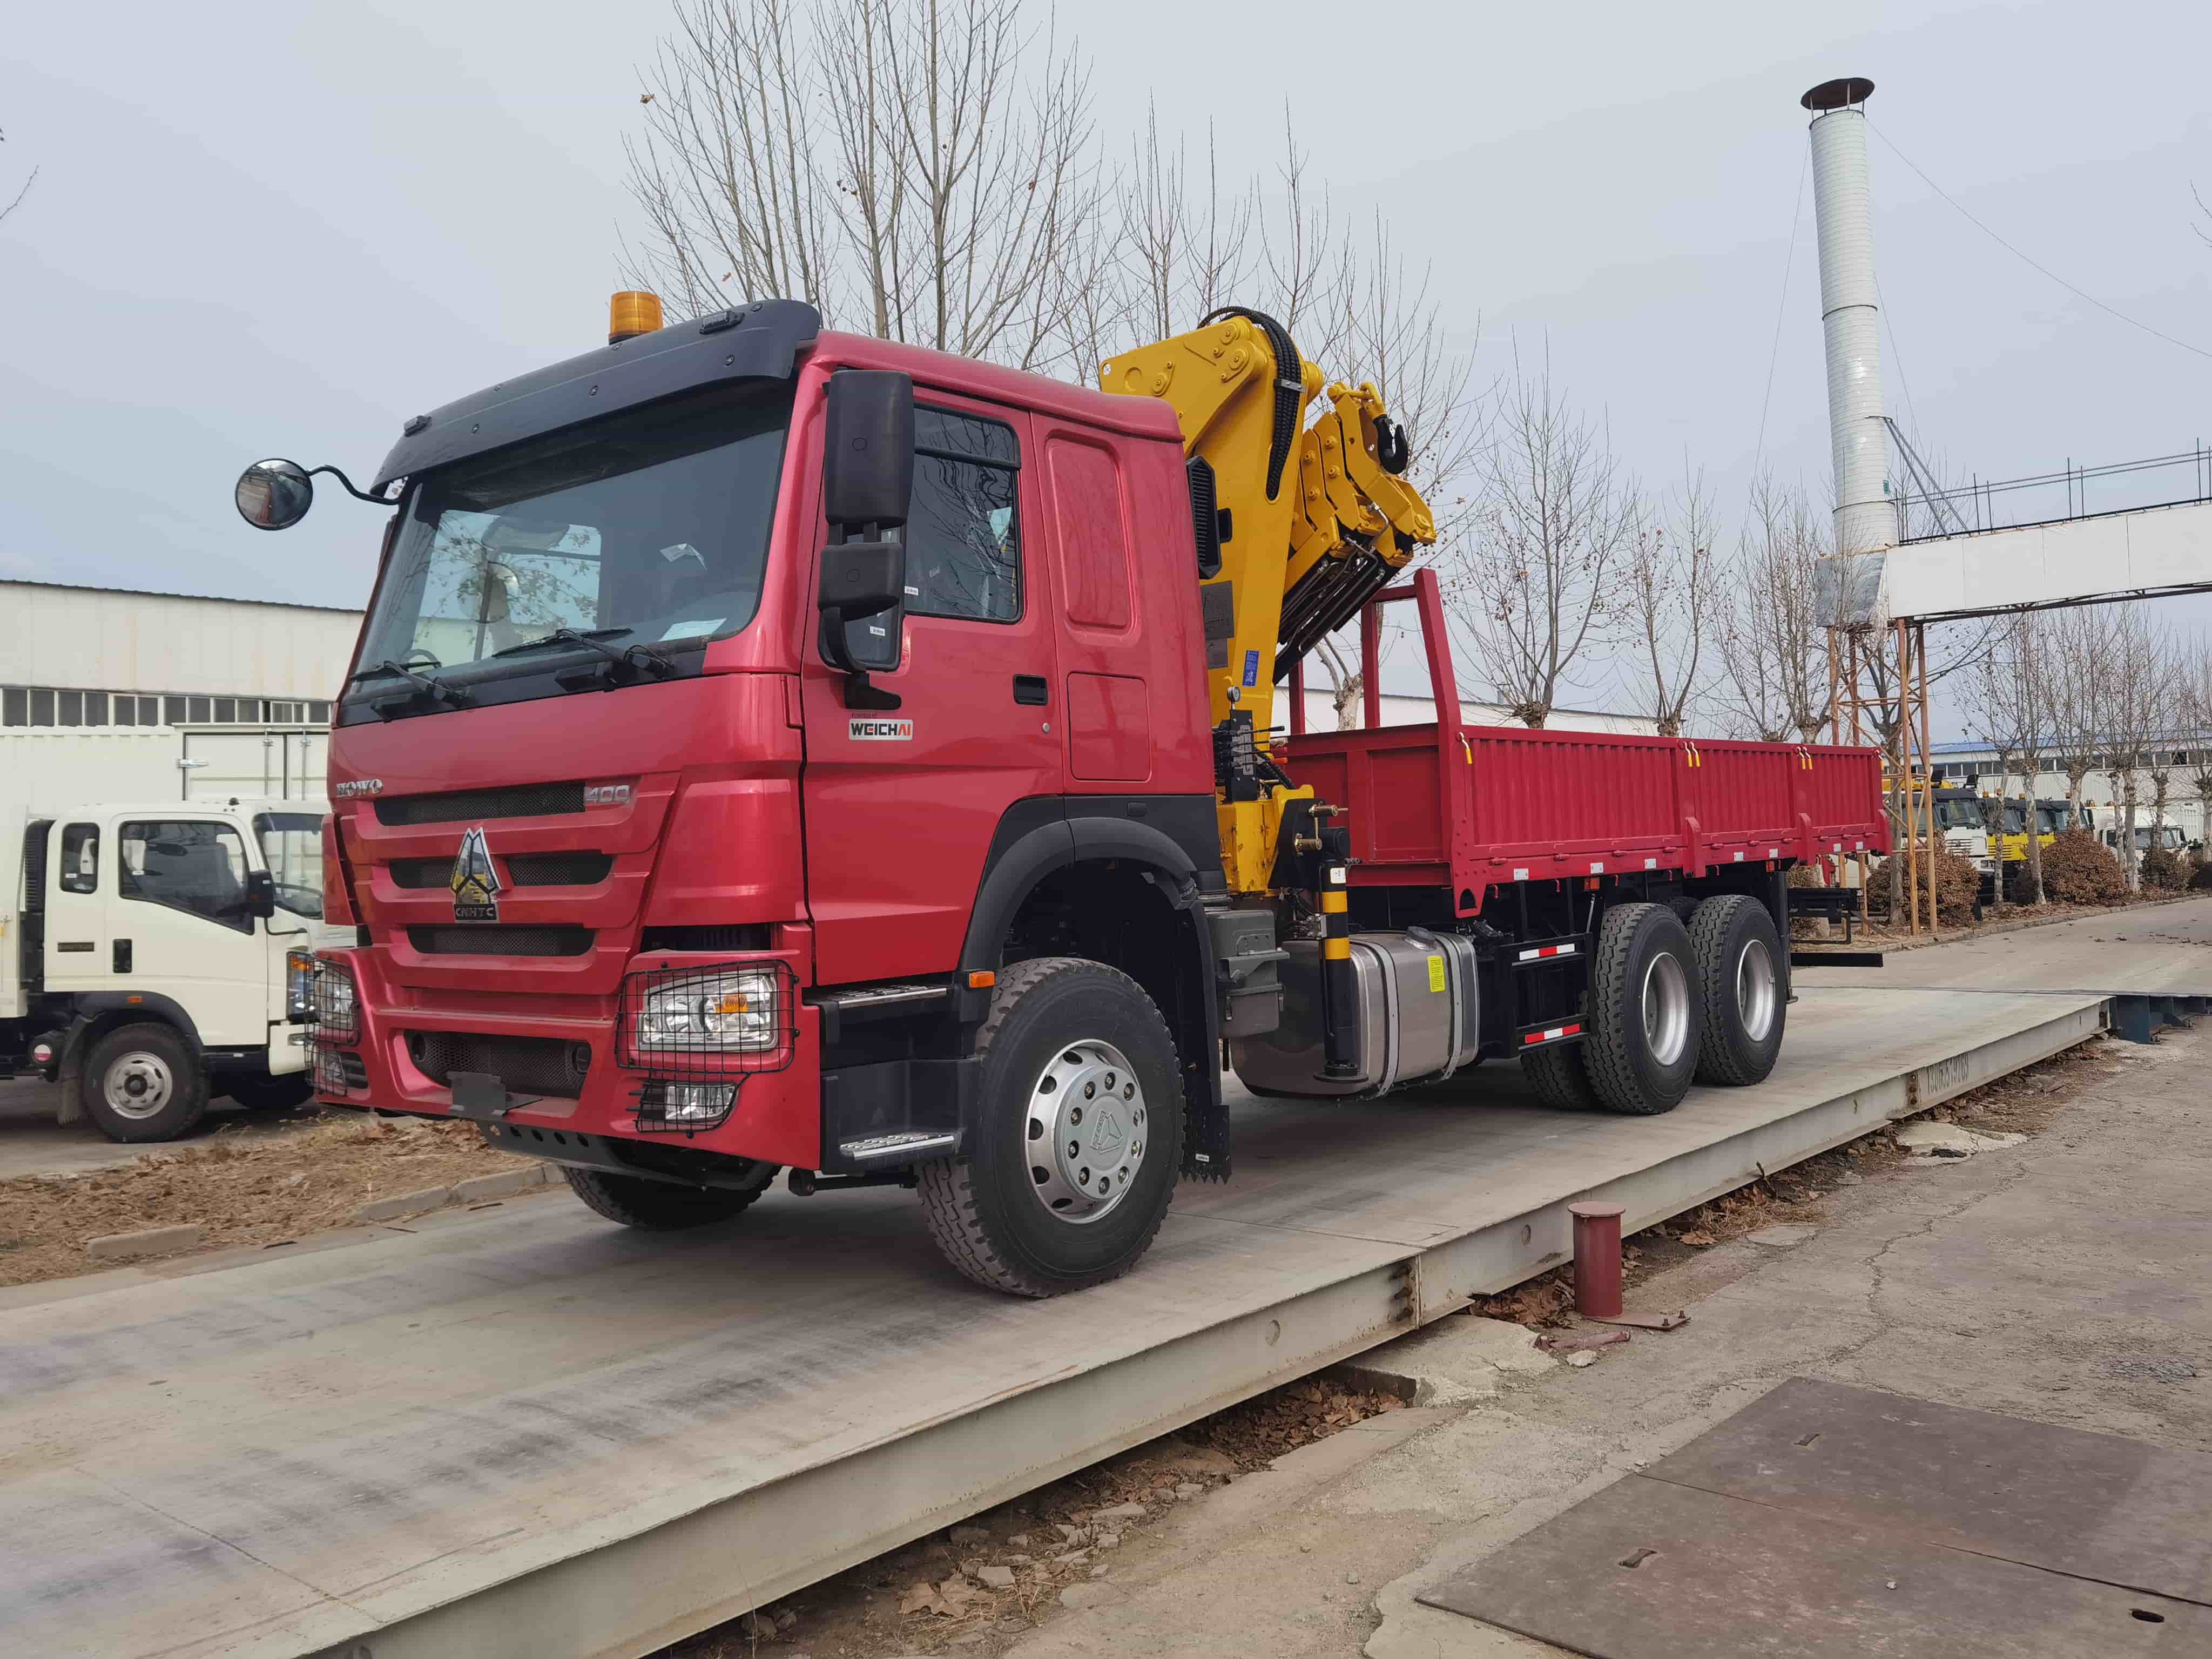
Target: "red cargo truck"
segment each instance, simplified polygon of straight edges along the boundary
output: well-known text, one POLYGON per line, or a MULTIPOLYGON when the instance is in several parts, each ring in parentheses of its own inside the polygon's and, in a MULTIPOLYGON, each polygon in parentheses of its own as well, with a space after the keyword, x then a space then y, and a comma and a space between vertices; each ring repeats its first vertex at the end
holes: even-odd
MULTIPOLYGON (((1320 378, 1267 319, 1241 313, 1165 344, 1133 398, 823 329, 811 307, 773 301, 632 337, 410 420, 368 496, 397 508, 331 745, 327 914, 359 926, 362 948, 327 959, 317 985, 316 1079, 329 1102, 479 1121, 495 1145, 554 1161, 595 1210, 638 1228, 686 1227, 735 1215, 784 1170, 797 1194, 891 1182, 917 1188, 947 1259, 984 1285, 1040 1296, 1125 1272, 1156 1234, 1178 1177, 1228 1177, 1224 1061, 1259 1095, 1358 1097, 1517 1057, 1550 1099, 1583 1110, 1667 1110, 1692 1082, 1763 1079, 1782 1042, 1789 984, 1784 873, 1793 864, 1887 843, 1873 751, 1475 727, 1462 723, 1433 575, 1402 576, 1427 517, 1389 474, 1405 450, 1369 389, 1334 388, 1334 416, 1305 425, 1320 378), (1328 733, 1270 731, 1270 694, 1316 634, 1364 617, 1371 729, 1328 733), (1375 616, 1401 600, 1419 612, 1439 720, 1375 730, 1375 616), (1322 533, 1285 527, 1302 483, 1327 476, 1336 507, 1322 533), (1345 447, 1367 496, 1342 496, 1345 447)), ((291 463, 262 463, 241 486, 241 512, 267 529, 295 520, 312 487, 291 463)))

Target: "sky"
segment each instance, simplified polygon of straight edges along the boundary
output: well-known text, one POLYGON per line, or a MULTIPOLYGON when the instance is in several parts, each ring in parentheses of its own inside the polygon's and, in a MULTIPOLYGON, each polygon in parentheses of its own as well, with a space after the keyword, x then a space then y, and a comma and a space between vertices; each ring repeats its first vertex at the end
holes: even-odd
MULTIPOLYGON (((2065 281, 2140 322, 2212 353, 2212 223, 2191 195, 2212 197, 2211 9, 2199 4, 1575 7, 1399 3, 1370 41, 1342 6, 1121 0, 1057 13, 1094 62, 1098 124, 1109 137, 1133 131, 1155 101, 1167 126, 1215 130, 1230 175, 1275 164, 1285 86, 1302 88, 1299 136, 1344 211, 1384 214, 1486 374, 1546 350, 1557 382, 1603 417, 1623 461, 1656 483, 1698 465, 1730 510, 1761 467, 1825 499, 1830 463, 1802 90, 1839 74, 1872 77, 1874 222, 1891 415, 1952 474, 1998 477, 2185 450, 2206 437, 2212 361, 2128 326, 2000 247, 1899 160, 2065 281)), ((326 486, 306 523, 279 537, 245 526, 229 504, 238 469, 270 453, 372 476, 404 417, 506 375, 598 344, 623 238, 639 228, 624 186, 623 138, 642 131, 638 80, 667 18, 660 0, 624 4, 477 4, 244 5, 131 9, 94 38, 70 8, 30 9, 0 42, 0 206, 38 168, 0 246, 0 576, 358 606, 369 589, 381 516, 326 486)), ((1607 661, 1593 657, 1572 700, 1619 704, 1607 661)), ((2197 627, 2212 610, 2186 600, 2175 616, 2197 627)))

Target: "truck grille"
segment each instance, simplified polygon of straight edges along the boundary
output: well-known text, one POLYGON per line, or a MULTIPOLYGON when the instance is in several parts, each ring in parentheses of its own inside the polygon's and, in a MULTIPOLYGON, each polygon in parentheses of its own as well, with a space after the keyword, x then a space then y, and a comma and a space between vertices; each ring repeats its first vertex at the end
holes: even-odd
POLYGON ((410 927, 406 931, 411 947, 421 955, 465 955, 522 957, 577 957, 588 953, 596 937, 592 929, 567 925, 539 926, 458 925, 410 927))
POLYGON ((410 1031, 404 1036, 410 1060, 425 1076, 447 1087, 454 1073, 477 1073, 495 1075, 511 1091, 574 1099, 580 1097, 592 1059, 589 1045, 558 1039, 471 1032, 410 1031))
POLYGON ((584 811, 583 783, 573 782, 521 786, 378 799, 374 804, 378 822, 388 827, 477 820, 574 814, 584 811))
MULTIPOLYGON (((502 858, 511 884, 516 887, 575 885, 592 885, 605 878, 612 866, 612 854, 590 850, 517 854, 502 858)), ((428 890, 447 887, 451 880, 454 860, 444 857, 393 860, 387 866, 395 884, 404 889, 428 890)))

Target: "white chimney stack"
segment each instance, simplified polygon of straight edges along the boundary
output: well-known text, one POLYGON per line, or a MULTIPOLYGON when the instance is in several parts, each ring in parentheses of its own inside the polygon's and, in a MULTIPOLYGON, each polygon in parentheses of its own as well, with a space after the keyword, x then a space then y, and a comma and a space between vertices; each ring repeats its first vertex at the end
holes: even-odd
POLYGON ((1836 514, 1837 552, 1851 556, 1894 546, 1899 539, 1897 516, 1887 487, 1887 433, 1884 426, 1878 307, 1871 243, 1865 102, 1875 88, 1863 76, 1825 82, 1802 95, 1800 104, 1814 112, 1810 129, 1832 455, 1838 498, 1836 514))

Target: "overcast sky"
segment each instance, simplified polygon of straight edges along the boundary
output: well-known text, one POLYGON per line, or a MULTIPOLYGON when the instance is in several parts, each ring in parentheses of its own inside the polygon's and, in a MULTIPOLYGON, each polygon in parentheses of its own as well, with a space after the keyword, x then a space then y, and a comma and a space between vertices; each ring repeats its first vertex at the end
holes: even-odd
MULTIPOLYGON (((658 4, 138 6, 95 30, 69 8, 23 8, 0 45, 0 206, 34 166, 40 175, 0 238, 0 575, 354 606, 366 599, 380 515, 330 489, 303 526, 281 537, 247 529, 229 506, 238 468, 270 453, 372 475, 405 416, 512 373, 598 343, 629 210, 620 143, 640 129, 637 75, 665 15, 658 4)), ((1059 12, 1095 59, 1101 128, 1127 133, 1154 96, 1167 124, 1216 125, 1230 173, 1273 165, 1285 85, 1312 89, 1300 135, 1341 205, 1384 212, 1491 371, 1547 343, 1556 379, 1605 415, 1622 456, 1656 482, 1700 464, 1732 510, 1759 461, 1823 495, 1829 466, 1809 190, 1803 182, 1805 87, 1838 74, 1871 76, 1875 128, 1974 215, 2077 287, 2148 325, 2212 351, 2212 252, 2191 186, 2212 198, 2212 8, 2203 5, 1577 6, 1240 4, 1123 0, 1059 12), (1350 33, 1365 15, 1388 24, 1372 41, 1350 33)), ((2211 432, 2212 362, 2118 323, 2005 252, 1940 198, 1876 137, 1872 169, 1890 412, 1954 471, 1990 477, 2185 450, 2211 432)), ((1613 701, 1601 667, 1577 695, 1613 701)))

